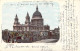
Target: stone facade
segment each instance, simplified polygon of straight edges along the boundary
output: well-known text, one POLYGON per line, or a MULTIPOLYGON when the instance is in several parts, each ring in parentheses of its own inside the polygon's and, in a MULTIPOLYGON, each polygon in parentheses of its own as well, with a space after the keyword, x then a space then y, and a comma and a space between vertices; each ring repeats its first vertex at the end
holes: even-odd
POLYGON ((28 31, 32 31, 30 32, 37 31, 49 31, 50 29, 49 25, 44 25, 44 19, 42 18, 42 14, 39 12, 38 7, 37 5, 36 9, 37 10, 33 13, 31 21, 30 22, 30 17, 28 12, 27 11, 26 21, 25 19, 25 24, 21 24, 19 23, 17 13, 14 20, 13 31, 21 31, 19 32, 23 31, 27 32, 28 31))
POLYGON ((30 22, 30 17, 28 11, 25 19, 25 23, 24 24, 20 24, 17 14, 16 15, 14 20, 13 31, 7 30, 7 29, 2 31, 2 37, 4 41, 4 42, 15 43, 28 43, 38 41, 44 39, 57 39, 58 41, 59 37, 59 27, 54 29, 55 30, 50 30, 50 26, 48 25, 44 25, 44 19, 42 18, 42 14, 39 12, 38 7, 37 5, 36 9, 37 10, 33 13, 31 21, 30 22))

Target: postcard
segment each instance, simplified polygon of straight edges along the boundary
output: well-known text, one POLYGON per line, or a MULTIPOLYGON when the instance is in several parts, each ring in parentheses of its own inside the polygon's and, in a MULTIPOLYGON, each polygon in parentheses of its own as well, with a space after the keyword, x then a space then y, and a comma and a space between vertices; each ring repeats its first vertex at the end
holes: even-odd
POLYGON ((0 51, 17 51, 15 50, 24 51, 78 51, 80 50, 79 47, 80 47, 79 42, 80 44, 79 38, 80 40, 79 32, 80 28, 79 30, 79 18, 80 20, 79 16, 80 12, 79 6, 80 0, 52 0, 54 1, 44 0, 40 1, 36 0, 31 1, 27 0, 28 1, 24 0, 1 0, 0 9, 1 14, 0 15, 1 15, 0 20, 1 20, 0 23, 1 26, 0 27, 1 28, 0 31, 1 34, 0 35, 1 39, 0 37, 0 51))

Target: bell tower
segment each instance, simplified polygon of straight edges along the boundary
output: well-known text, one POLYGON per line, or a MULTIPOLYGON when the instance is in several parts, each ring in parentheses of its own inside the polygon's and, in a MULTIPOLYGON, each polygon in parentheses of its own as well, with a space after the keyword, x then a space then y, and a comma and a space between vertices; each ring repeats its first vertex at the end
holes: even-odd
POLYGON ((26 29, 28 31, 30 31, 30 17, 27 11, 27 14, 25 24, 27 26, 26 29))
POLYGON ((18 31, 19 29, 19 27, 16 27, 21 24, 19 23, 17 13, 14 20, 13 31, 18 31))
POLYGON ((27 11, 27 14, 25 24, 29 25, 30 23, 30 17, 27 11))
POLYGON ((17 25, 21 23, 18 22, 18 18, 17 13, 14 20, 14 25, 17 25))

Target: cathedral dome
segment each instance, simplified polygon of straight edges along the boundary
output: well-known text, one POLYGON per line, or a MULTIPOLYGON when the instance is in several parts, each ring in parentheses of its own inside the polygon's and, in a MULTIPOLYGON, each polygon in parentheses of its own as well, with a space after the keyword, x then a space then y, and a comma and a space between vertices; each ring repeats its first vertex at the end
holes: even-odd
POLYGON ((40 12, 38 10, 38 5, 36 9, 36 10, 33 14, 32 18, 38 17, 42 18, 42 16, 40 12))

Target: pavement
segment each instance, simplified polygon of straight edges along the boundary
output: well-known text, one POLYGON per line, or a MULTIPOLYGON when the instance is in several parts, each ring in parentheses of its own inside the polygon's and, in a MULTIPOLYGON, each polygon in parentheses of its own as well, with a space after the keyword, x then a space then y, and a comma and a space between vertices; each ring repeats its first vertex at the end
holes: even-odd
POLYGON ((58 39, 45 39, 38 41, 32 43, 53 43, 58 41, 58 39))

